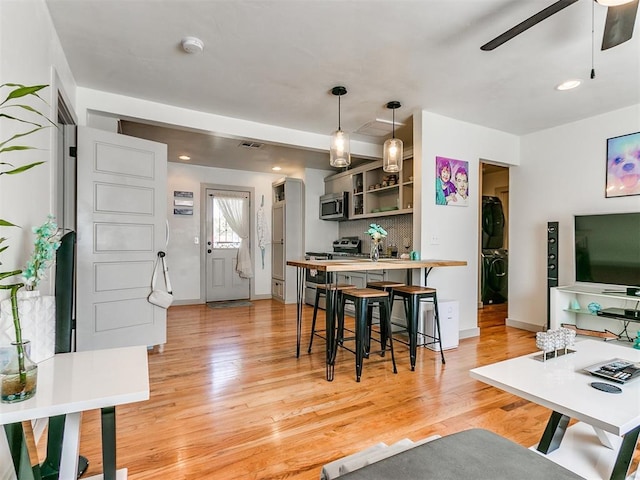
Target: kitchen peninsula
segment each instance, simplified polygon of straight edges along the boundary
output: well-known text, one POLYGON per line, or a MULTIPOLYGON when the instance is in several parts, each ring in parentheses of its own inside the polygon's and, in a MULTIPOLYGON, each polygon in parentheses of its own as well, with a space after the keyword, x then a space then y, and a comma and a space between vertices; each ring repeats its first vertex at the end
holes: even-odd
MULTIPOLYGON (((297 337, 296 356, 299 358, 301 338, 304 285, 305 274, 306 270, 315 270, 329 272, 370 271, 393 270, 407 270, 408 284, 410 284, 411 272, 415 269, 424 269, 424 280, 425 286, 431 270, 436 267, 467 266, 467 261, 428 259, 420 260, 384 259, 374 262, 369 259, 364 258, 358 259, 308 260, 288 260, 286 264, 297 268, 297 295, 296 299, 297 307, 297 337)), ((326 334, 326 376, 328 381, 333 381, 334 364, 333 366, 334 351, 337 347, 334 334, 326 334)), ((327 295, 327 301, 325 314, 326 332, 335 332, 335 317, 332 313, 334 307, 332 295, 327 295)), ((335 283, 337 283, 337 276, 335 276, 335 283)))

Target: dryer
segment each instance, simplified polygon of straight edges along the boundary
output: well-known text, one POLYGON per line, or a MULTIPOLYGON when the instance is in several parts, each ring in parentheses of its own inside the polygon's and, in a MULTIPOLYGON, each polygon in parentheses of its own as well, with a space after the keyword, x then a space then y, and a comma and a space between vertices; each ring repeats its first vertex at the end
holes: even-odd
POLYGON ((482 275, 481 298, 483 304, 494 304, 505 303, 508 298, 508 253, 506 249, 486 249, 482 251, 482 275))

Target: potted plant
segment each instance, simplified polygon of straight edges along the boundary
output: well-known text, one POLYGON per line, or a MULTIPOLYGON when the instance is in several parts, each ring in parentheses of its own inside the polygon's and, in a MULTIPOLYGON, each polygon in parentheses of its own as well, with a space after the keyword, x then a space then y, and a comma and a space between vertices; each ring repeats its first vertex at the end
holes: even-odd
MULTIPOLYGON (((10 358, 5 360, 0 373, 0 401, 5 402, 13 402, 25 400, 32 397, 35 393, 37 382, 37 365, 29 360, 25 339, 22 338, 22 331, 18 309, 18 292, 25 284, 14 279, 13 283, 0 284, 0 289, 10 291, 12 317, 15 334, 15 341, 12 345, 16 348, 10 350, 10 358)), ((38 93, 48 85, 25 86, 20 84, 8 83, 0 85, 0 90, 10 90, 0 105, 0 118, 13 122, 17 122, 24 125, 26 129, 0 142, 0 155, 9 153, 35 149, 37 147, 21 144, 21 139, 55 124, 45 115, 32 106, 22 103, 22 99, 34 97, 40 101, 46 103, 38 93), (36 121, 25 118, 24 114, 36 121)), ((17 175, 45 162, 40 161, 18 166, 5 162, 0 162, 0 175, 17 175)), ((23 270, 0 272, 0 282, 22 274, 23 270)), ((0 227, 18 227, 13 222, 0 218, 0 227)), ((0 237, 0 253, 8 248, 5 237, 0 237)))

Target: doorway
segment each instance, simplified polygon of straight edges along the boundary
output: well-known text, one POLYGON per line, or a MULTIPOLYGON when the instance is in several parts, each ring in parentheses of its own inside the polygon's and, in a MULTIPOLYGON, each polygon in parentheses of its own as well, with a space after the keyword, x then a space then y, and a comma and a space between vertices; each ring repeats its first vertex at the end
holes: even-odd
POLYGON ((479 307, 500 306, 498 310, 506 312, 506 305, 508 301, 508 252, 509 238, 508 234, 509 216, 509 168, 488 163, 481 162, 481 199, 480 226, 479 307))
MULTIPOLYGON (((76 129, 77 123, 72 110, 68 107, 69 103, 64 92, 58 88, 57 95, 58 99, 56 104, 57 112, 56 124, 57 123, 55 174, 56 183, 54 213, 58 226, 64 231, 76 231, 76 129)), ((60 84, 59 80, 56 84, 60 84)))
POLYGON ((206 188, 205 229, 206 248, 205 259, 205 302, 251 299, 251 283, 250 279, 253 275, 251 269, 242 258, 248 256, 250 261, 253 257, 251 243, 252 224, 251 219, 252 192, 243 190, 233 190, 221 188, 206 188), (230 209, 234 210, 234 218, 230 218, 230 209))

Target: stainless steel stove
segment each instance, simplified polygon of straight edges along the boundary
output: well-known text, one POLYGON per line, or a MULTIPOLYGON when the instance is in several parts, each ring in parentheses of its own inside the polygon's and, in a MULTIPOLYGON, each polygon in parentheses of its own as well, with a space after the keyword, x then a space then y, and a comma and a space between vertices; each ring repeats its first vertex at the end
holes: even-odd
POLYGON ((360 253, 361 244, 361 240, 357 237, 344 237, 340 239, 333 242, 333 250, 334 254, 349 255, 356 255, 360 253))
MULTIPOLYGON (((323 260, 349 256, 360 256, 361 240, 357 237, 344 237, 333 242, 333 252, 306 252, 305 259, 314 259, 323 260)), ((318 284, 323 284, 333 282, 332 274, 319 271, 307 270, 305 280, 305 303, 310 305, 314 304, 318 284)), ((320 299, 319 308, 325 309, 325 301, 324 297, 320 299)))

